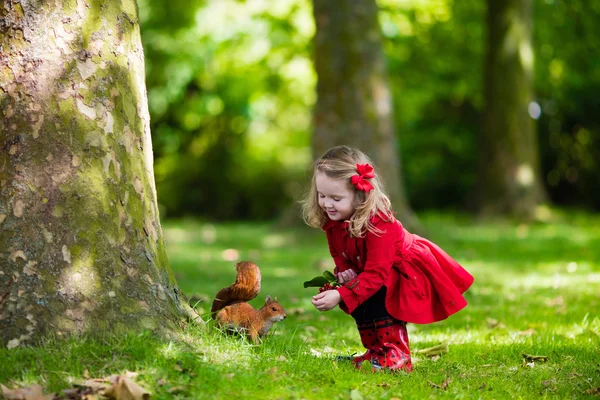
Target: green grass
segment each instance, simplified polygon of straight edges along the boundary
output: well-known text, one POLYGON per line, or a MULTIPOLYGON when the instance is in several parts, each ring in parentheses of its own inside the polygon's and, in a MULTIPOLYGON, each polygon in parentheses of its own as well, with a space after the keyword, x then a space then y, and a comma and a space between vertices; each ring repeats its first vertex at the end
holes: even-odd
POLYGON ((0 349, 0 383, 10 387, 40 384, 48 392, 56 392, 84 380, 84 376, 100 377, 132 371, 140 373, 137 381, 157 398, 214 399, 291 399, 490 398, 598 398, 591 391, 600 387, 600 228, 600 216, 573 212, 556 215, 552 223, 523 225, 500 222, 475 223, 470 218, 447 214, 427 214, 421 216, 430 238, 458 260, 475 276, 475 285, 465 294, 470 306, 445 321, 428 325, 408 325, 412 351, 449 342, 449 352, 436 359, 418 357, 413 374, 368 373, 354 370, 349 364, 332 361, 335 355, 363 352, 353 320, 338 309, 321 314, 309 304, 314 289, 304 289, 301 283, 333 267, 323 233, 310 229, 274 230, 267 224, 235 223, 212 225, 191 220, 163 222, 170 260, 182 291, 190 296, 200 312, 206 314, 215 293, 235 280, 234 262, 223 259, 230 257, 255 261, 261 268, 263 278, 262 291, 252 304, 259 308, 267 293, 278 298, 288 312, 288 319, 275 325, 266 340, 257 347, 239 338, 222 335, 210 322, 205 328, 191 326, 171 341, 161 340, 148 333, 118 338, 49 341, 39 348, 0 349), (526 365, 521 353, 548 356, 548 361, 526 365), (445 381, 449 382, 445 390, 438 387, 445 381))

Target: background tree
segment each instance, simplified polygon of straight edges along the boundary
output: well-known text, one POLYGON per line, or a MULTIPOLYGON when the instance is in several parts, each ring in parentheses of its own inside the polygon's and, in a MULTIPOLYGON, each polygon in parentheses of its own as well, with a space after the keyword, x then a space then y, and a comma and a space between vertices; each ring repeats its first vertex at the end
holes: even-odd
POLYGON ((366 152, 374 161, 385 178, 385 184, 399 218, 409 227, 416 227, 417 221, 409 205, 405 194, 400 161, 400 152, 396 137, 391 94, 388 85, 378 17, 378 8, 375 0, 345 0, 339 1, 313 0, 316 29, 314 55, 317 78, 317 100, 314 110, 313 156, 317 157, 333 146, 343 144, 357 147, 366 152))
POLYGON ((479 176, 480 209, 483 214, 510 214, 522 216, 532 216, 535 208, 546 198, 540 176, 539 153, 535 124, 533 117, 538 118, 541 111, 537 103, 533 103, 533 80, 534 56, 532 44, 532 0, 488 0, 487 21, 487 43, 484 90, 485 102, 480 148, 479 176))
MULTIPOLYGON (((288 0, 284 2, 247 2, 211 0, 139 0, 155 159, 156 182, 162 218, 194 215, 212 220, 271 220, 288 210, 312 156, 312 113, 316 96, 316 75, 314 69, 314 15, 310 0, 288 0)), ((479 141, 482 129, 484 69, 485 3, 479 0, 404 2, 393 0, 376 0, 386 61, 388 89, 392 92, 394 124, 401 137, 402 173, 412 209, 419 211, 436 209, 471 211, 477 206, 479 141)), ((542 113, 537 121, 542 169, 540 176, 553 204, 600 209, 599 141, 600 119, 598 112, 600 77, 596 70, 600 32, 600 5, 584 0, 536 1, 533 14, 534 92, 542 113)))
POLYGON ((76 2, 66 0, 48 1, 4 1, 0 21, 0 108, 3 120, 0 129, 0 340, 10 347, 36 340, 49 333, 60 335, 100 331, 122 332, 128 330, 173 326, 187 310, 167 261, 157 207, 143 61, 136 0, 123 0, 76 2))

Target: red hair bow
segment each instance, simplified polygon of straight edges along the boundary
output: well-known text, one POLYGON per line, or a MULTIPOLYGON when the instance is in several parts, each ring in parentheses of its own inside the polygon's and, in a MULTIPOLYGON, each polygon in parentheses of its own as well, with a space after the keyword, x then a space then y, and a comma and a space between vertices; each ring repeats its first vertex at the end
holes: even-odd
POLYGON ((365 191, 367 193, 374 188, 370 181, 367 180, 375 177, 374 168, 369 164, 357 164, 356 167, 358 174, 351 177, 351 183, 355 186, 357 190, 365 191))

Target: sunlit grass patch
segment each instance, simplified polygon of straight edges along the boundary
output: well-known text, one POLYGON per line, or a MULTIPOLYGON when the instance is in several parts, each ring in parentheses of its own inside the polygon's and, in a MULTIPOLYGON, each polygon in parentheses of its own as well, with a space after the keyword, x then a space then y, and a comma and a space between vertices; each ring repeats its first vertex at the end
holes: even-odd
POLYGON ((464 294, 470 305, 445 321, 427 325, 407 325, 416 368, 412 374, 374 374, 354 370, 350 364, 334 360, 336 356, 364 352, 353 320, 339 310, 319 314, 309 302, 316 289, 303 289, 302 282, 333 267, 323 232, 301 228, 278 230, 265 223, 210 224, 192 220, 164 222, 169 258, 181 289, 192 301, 206 321, 215 292, 235 281, 235 261, 247 259, 256 262, 263 272, 262 291, 251 303, 255 308, 261 307, 267 294, 278 297, 289 317, 274 325, 262 344, 254 345, 242 337, 221 333, 211 321, 202 327, 191 325, 168 341, 147 333, 117 338, 50 340, 39 348, 0 349, 0 383, 12 387, 39 383, 50 393, 82 381, 85 376, 101 377, 133 371, 139 372, 138 382, 153 394, 153 398, 260 399, 299 398, 313 399, 386 398, 528 398, 541 397, 574 398, 590 397, 600 385, 600 235, 597 229, 600 216, 559 214, 551 224, 512 224, 507 221, 476 223, 463 216, 447 214, 425 214, 421 216, 431 238, 475 275, 475 285, 464 294), (443 343, 449 351, 436 356, 424 356, 416 352, 443 343), (526 357, 541 356, 533 361, 526 357))

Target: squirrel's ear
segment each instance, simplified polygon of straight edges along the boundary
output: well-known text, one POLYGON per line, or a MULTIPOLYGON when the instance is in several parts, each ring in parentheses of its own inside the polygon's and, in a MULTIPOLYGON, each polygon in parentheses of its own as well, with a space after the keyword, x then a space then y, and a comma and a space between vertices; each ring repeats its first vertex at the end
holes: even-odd
POLYGON ((267 295, 265 300, 265 304, 269 303, 271 302, 271 298, 270 295, 267 295))
POLYGON ((276 296, 275 298, 274 296, 273 302, 277 302, 278 301, 276 296))

